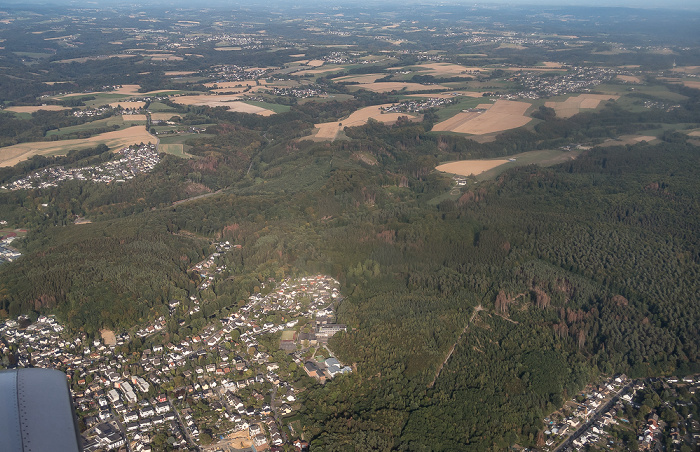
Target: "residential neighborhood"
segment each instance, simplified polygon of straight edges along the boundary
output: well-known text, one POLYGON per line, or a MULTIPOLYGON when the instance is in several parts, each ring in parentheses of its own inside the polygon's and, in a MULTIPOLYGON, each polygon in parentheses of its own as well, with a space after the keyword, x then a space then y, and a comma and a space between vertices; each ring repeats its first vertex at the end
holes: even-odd
MULTIPOLYGON (((166 444, 173 448, 196 449, 203 445, 236 440, 258 450, 290 443, 299 433, 282 420, 298 409, 297 393, 304 388, 294 385, 300 375, 308 375, 321 383, 351 372, 352 368, 341 363, 327 346, 328 338, 348 328, 335 323, 335 306, 342 300, 338 282, 328 276, 317 275, 266 282, 265 293, 252 294, 247 303, 230 316, 219 316, 192 335, 175 342, 157 341, 166 332, 168 319, 161 317, 148 326, 117 334, 104 330, 101 337, 90 337, 83 333, 71 336, 54 316, 41 316, 33 320, 25 316, 0 324, 0 356, 4 367, 39 367, 60 369, 66 373, 87 451, 127 449, 135 451, 162 450, 166 444), (279 323, 272 318, 284 318, 279 323)), ((216 242, 211 247, 216 251, 190 270, 200 272, 204 281, 221 273, 217 258, 237 246, 228 242, 216 242)), ((173 300, 170 304, 171 313, 186 311, 194 314, 201 301, 194 296, 189 300, 173 300)))
POLYGON ((697 405, 693 401, 700 387, 700 375, 690 375, 682 378, 674 377, 651 378, 632 380, 624 375, 615 375, 598 384, 590 385, 574 398, 566 402, 562 408, 544 419, 545 429, 539 450, 547 451, 614 450, 648 450, 693 451, 700 445, 700 423, 697 418, 697 405))
POLYGON ((75 180, 84 180, 102 183, 123 182, 134 177, 139 174, 150 172, 161 161, 155 145, 149 143, 144 145, 127 147, 118 151, 120 158, 98 165, 76 168, 66 168, 62 166, 48 167, 8 184, 2 185, 0 189, 13 190, 31 189, 53 187, 64 181, 75 180))

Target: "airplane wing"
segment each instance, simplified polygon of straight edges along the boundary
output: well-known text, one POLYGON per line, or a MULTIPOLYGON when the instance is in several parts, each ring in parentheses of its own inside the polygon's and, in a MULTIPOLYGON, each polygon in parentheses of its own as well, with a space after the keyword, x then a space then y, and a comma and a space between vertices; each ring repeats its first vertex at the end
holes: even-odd
POLYGON ((75 415, 65 373, 49 369, 28 368, 0 371, 0 450, 11 452, 35 452, 54 451, 77 452, 81 450, 75 415))

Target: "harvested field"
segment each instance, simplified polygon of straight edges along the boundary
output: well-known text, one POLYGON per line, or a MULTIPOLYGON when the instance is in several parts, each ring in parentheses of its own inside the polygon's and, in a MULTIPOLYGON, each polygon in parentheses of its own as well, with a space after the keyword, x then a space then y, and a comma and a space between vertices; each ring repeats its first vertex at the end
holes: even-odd
POLYGON ((641 81, 639 77, 627 75, 617 75, 617 78, 625 82, 632 83, 641 83, 641 81))
POLYGON ((508 160, 502 159, 496 160, 467 160, 448 163, 437 166, 436 169, 440 171, 463 176, 475 176, 509 162, 508 160))
POLYGON ((109 106, 113 108, 117 108, 120 106, 124 109, 132 109, 136 110, 140 109, 144 107, 146 103, 143 101, 126 101, 122 102, 114 102, 109 104, 109 106))
POLYGON ((684 81, 682 82, 684 86, 696 89, 700 89, 700 81, 684 81))
POLYGON ((172 90, 159 90, 153 91, 146 93, 139 93, 140 85, 131 84, 133 85, 123 85, 116 89, 112 91, 93 92, 81 93, 73 93, 58 97, 66 97, 87 96, 101 94, 117 94, 127 96, 148 96, 148 95, 166 92, 172 92, 172 90))
POLYGON ((696 130, 689 133, 687 134, 690 136, 696 137, 700 137, 700 130, 696 130))
POLYGON ((314 59, 316 60, 311 60, 307 62, 307 65, 313 67, 318 67, 322 66, 325 62, 322 60, 314 59))
POLYGON ((529 122, 531 118, 524 116, 525 111, 532 105, 528 103, 515 101, 499 100, 494 104, 479 104, 476 108, 487 110, 482 113, 474 112, 465 112, 459 113, 453 117, 437 124, 433 127, 432 131, 442 131, 480 135, 502 131, 523 126, 529 122))
POLYGON ((615 95, 580 94, 581 95, 569 97, 569 98, 562 102, 556 102, 550 101, 545 103, 545 106, 554 109, 558 117, 567 118, 579 113, 581 109, 590 109, 597 108, 601 101, 606 101, 610 99, 616 100, 621 96, 615 95))
POLYGON ((23 143, 0 148, 0 167, 9 166, 13 166, 19 162, 27 159, 34 155, 64 155, 71 150, 89 148, 102 143, 114 150, 119 149, 133 144, 153 142, 157 142, 156 138, 148 133, 145 127, 141 126, 126 127, 128 128, 101 134, 85 139, 81 139, 23 143))
POLYGON ((405 89, 407 91, 418 91, 441 90, 446 90, 450 89, 442 85, 427 85, 418 83, 404 82, 376 82, 374 83, 370 83, 352 86, 350 88, 357 86, 359 88, 365 89, 373 92, 382 93, 394 91, 400 91, 405 89))
POLYGON ((44 105, 40 106, 20 106, 8 107, 4 110, 19 113, 33 113, 40 110, 53 111, 57 111, 69 109, 70 108, 57 105, 44 105))
POLYGON ((132 115, 122 115, 122 120, 126 122, 136 122, 140 121, 145 122, 147 121, 147 118, 145 114, 136 114, 132 115))
POLYGON ((369 118, 371 118, 383 123, 392 123, 397 121, 399 117, 411 116, 405 113, 382 113, 381 107, 385 108, 394 104, 384 104, 381 105, 366 107, 356 111, 350 115, 345 119, 336 122, 322 123, 315 125, 318 130, 312 137, 317 140, 333 140, 337 137, 338 133, 346 127, 351 127, 360 126, 366 124, 369 118))
POLYGON ((172 98, 173 102, 179 103, 185 105, 193 105, 214 107, 221 106, 226 107, 231 111, 256 114, 264 116, 269 116, 276 113, 274 111, 245 103, 239 100, 242 94, 234 94, 230 95, 207 95, 183 96, 172 98))

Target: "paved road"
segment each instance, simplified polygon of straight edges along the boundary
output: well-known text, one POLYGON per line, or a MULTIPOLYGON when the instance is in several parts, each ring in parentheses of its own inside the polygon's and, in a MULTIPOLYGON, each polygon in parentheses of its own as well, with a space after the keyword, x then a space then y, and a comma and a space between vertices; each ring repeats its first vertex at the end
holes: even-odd
POLYGON ((605 413, 617 402, 620 396, 625 394, 632 384, 631 380, 627 385, 620 389, 602 408, 598 409, 594 415, 584 424, 583 424, 567 438, 564 442, 554 449, 554 452, 563 452, 569 450, 573 442, 587 430, 605 413))

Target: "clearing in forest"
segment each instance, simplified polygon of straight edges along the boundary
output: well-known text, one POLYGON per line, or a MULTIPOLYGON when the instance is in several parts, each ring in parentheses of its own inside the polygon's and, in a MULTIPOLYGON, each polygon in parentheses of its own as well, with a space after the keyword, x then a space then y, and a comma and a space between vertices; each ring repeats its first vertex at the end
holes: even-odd
POLYGON ((116 346, 117 341, 114 332, 110 330, 106 329, 101 329, 100 332, 103 341, 106 346, 116 346))
POLYGON ((594 109, 598 107, 601 101, 616 100, 621 96, 604 94, 581 94, 581 95, 569 97, 569 98, 562 102, 547 101, 544 106, 552 108, 555 110, 557 116, 563 118, 568 118, 577 114, 583 109, 594 109))
POLYGON ((142 143, 153 143, 157 141, 155 137, 149 134, 144 126, 131 126, 123 129, 96 135, 86 139, 79 139, 22 143, 0 148, 0 167, 12 166, 35 155, 64 155, 72 150, 90 148, 103 143, 113 150, 121 149, 130 145, 142 143))
POLYGON ((462 112, 450 118, 435 125, 432 130, 479 135, 498 132, 524 126, 532 119, 524 115, 525 111, 532 105, 524 102, 502 100, 498 99, 495 104, 480 104, 472 111, 462 112))
POLYGON ((333 122, 316 124, 317 131, 311 138, 318 141, 328 140, 333 141, 342 130, 346 127, 352 127, 364 125, 371 118, 383 123, 393 123, 397 121, 399 117, 407 117, 413 119, 419 118, 406 113, 385 113, 381 110, 395 104, 384 104, 382 105, 370 106, 357 110, 346 118, 339 121, 333 122))

